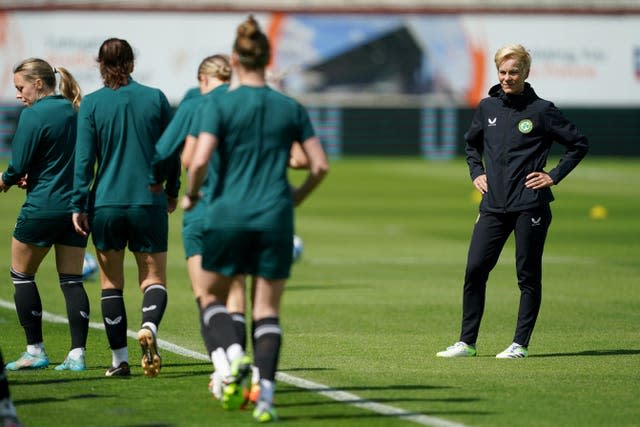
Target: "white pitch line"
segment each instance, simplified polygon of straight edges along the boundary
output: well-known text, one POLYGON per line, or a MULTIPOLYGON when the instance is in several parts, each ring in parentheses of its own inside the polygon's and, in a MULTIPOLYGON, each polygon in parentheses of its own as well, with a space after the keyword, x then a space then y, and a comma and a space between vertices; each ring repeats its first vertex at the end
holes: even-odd
POLYGON ((357 395, 336 389, 328 386, 313 382, 284 373, 278 372, 276 378, 281 381, 299 388, 311 390, 330 399, 384 415, 391 416, 413 422, 421 425, 433 427, 465 427, 465 425, 439 418, 420 414, 412 413, 400 408, 375 402, 361 397, 357 395))
MULTIPOLYGON (((400 408, 375 402, 347 392, 287 374, 279 371, 276 376, 277 380, 296 387, 309 390, 336 401, 384 415, 391 416, 418 424, 431 427, 466 427, 466 425, 439 418, 410 412, 400 408)), ((173 353, 198 360, 209 361, 208 355, 185 348, 159 338, 157 342, 159 347, 173 353)), ((44 311, 42 315, 43 320, 53 323, 68 324, 67 318, 44 311)), ((10 302, 0 299, 0 306, 15 311, 15 305, 10 302)), ((90 328, 105 330, 103 323, 89 322, 90 328)), ((137 340, 137 332, 128 329, 127 336, 137 340)))

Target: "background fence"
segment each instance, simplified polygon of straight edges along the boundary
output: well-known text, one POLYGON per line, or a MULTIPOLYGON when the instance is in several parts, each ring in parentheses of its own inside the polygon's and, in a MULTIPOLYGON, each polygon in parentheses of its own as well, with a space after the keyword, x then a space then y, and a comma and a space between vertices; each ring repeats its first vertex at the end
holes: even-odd
MULTIPOLYGON (((401 108, 378 107, 363 108, 307 105, 316 130, 324 145, 327 152, 331 157, 350 156, 418 156, 430 160, 449 159, 463 154, 463 135, 471 121, 473 109, 456 107, 401 108)), ((635 108, 568 108, 563 110, 566 116, 576 124, 579 129, 589 137, 591 143, 590 156, 640 156, 640 145, 637 140, 640 133, 640 110, 635 108)), ((15 104, 0 105, 0 157, 9 156, 11 141, 20 110, 15 104)), ((555 144, 552 153, 562 153, 563 147, 555 144)))

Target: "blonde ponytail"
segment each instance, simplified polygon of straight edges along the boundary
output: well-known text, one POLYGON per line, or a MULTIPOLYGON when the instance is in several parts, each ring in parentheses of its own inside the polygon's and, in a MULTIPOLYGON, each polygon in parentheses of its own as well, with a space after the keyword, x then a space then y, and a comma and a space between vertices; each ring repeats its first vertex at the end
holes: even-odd
POLYGON ((62 67, 57 67, 53 70, 59 74, 60 74, 59 90, 61 95, 70 101, 75 109, 78 111, 82 97, 81 90, 77 82, 73 76, 66 69, 62 67))

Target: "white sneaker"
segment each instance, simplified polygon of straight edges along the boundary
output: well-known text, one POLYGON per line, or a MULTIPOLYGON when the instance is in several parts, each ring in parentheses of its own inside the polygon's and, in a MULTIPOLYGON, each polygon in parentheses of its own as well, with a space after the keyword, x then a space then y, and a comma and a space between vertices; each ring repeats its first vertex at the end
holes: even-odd
POLYGON ((516 343, 512 343, 509 347, 502 352, 496 355, 496 358, 501 359, 505 359, 526 358, 528 355, 528 348, 516 343))
POLYGON ((215 371, 210 375, 209 390, 213 395, 216 400, 221 400, 223 393, 223 380, 222 375, 217 371, 215 371))
POLYGON ((449 358, 456 357, 472 357, 476 356, 476 350, 475 346, 469 345, 463 342, 456 342, 455 344, 449 347, 445 350, 437 353, 436 356, 439 357, 449 358))
POLYGON ((260 423, 268 423, 272 422, 277 421, 278 418, 274 406, 265 402, 259 401, 256 407, 253 412, 253 416, 254 420, 260 423))
POLYGON ((10 398, 7 398, 0 400, 0 426, 5 427, 22 427, 22 425, 19 421, 16 414, 16 410, 10 398))

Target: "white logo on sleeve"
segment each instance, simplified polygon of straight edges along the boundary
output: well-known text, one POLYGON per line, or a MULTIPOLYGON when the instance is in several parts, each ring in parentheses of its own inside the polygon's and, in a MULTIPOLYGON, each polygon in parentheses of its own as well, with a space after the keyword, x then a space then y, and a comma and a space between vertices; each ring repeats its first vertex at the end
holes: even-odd
POLYGON ((491 127, 496 127, 497 117, 492 118, 494 119, 489 118, 487 119, 488 121, 488 126, 491 127))

